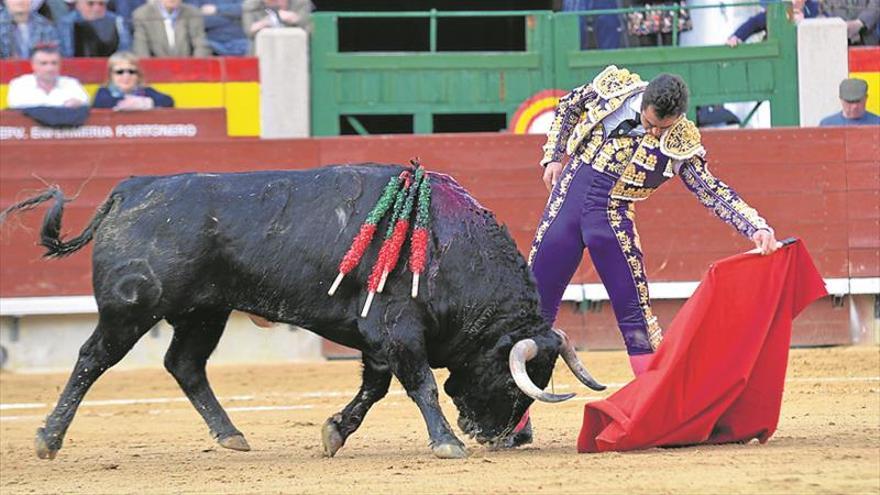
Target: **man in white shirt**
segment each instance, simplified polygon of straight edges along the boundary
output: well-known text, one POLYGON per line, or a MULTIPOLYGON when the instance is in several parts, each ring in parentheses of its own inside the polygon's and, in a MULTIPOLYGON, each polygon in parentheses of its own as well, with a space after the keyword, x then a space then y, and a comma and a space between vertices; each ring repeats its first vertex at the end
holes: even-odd
POLYGON ((76 107, 88 105, 89 97, 83 87, 76 79, 60 75, 61 63, 61 57, 58 47, 53 45, 38 45, 34 49, 31 59, 33 73, 20 76, 10 81, 7 98, 9 108, 17 109, 46 106, 51 107, 76 107))

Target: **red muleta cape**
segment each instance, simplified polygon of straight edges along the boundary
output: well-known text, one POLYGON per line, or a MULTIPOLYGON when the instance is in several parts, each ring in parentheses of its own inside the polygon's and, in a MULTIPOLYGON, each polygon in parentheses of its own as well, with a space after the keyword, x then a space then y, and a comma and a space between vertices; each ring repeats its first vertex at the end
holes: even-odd
POLYGON ((586 404, 582 428, 577 444, 578 452, 626 451, 661 446, 726 443, 758 439, 763 444, 775 432, 779 416, 793 319, 812 301, 827 294, 823 281, 802 242, 796 241, 771 255, 743 254, 724 259, 711 266, 696 291, 678 313, 665 334, 663 343, 645 373, 605 400, 586 404))

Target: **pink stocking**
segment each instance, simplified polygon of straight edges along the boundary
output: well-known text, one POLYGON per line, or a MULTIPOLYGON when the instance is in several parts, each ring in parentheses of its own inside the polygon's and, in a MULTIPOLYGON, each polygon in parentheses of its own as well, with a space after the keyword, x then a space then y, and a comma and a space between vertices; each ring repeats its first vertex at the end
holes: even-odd
POLYGON ((654 355, 653 353, 648 353, 650 354, 645 354, 629 356, 630 361, 632 370, 635 376, 637 377, 644 373, 647 369, 654 355))
POLYGON ((525 427, 529 420, 530 415, 528 409, 524 414, 514 430, 514 434, 519 432, 525 427))

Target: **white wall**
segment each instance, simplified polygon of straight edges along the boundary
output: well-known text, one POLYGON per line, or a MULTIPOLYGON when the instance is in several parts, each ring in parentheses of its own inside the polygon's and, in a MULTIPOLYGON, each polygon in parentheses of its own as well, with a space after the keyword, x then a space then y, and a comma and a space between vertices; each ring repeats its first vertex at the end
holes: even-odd
POLYGON ((299 28, 276 28, 260 30, 256 38, 256 54, 259 60, 260 90, 260 125, 262 138, 287 138, 308 137, 310 133, 310 94, 309 51, 308 32, 299 28))
MULTIPOLYGON (((80 348, 93 331, 97 320, 97 315, 22 316, 16 322, 13 317, 5 316, 0 319, 0 344, 6 349, 8 356, 3 368, 13 370, 36 370, 45 369, 70 371, 75 363, 80 348)), ((210 359, 208 364, 220 364, 264 362, 277 362, 322 359, 320 338, 309 331, 281 324, 269 329, 258 328, 242 313, 233 312, 220 343, 210 359)), ((122 368, 163 366, 164 355, 169 345, 173 330, 167 323, 163 322, 143 337, 116 367, 122 368)))
POLYGON ((840 81, 848 77, 848 52, 846 32, 846 26, 843 20, 839 18, 804 19, 797 27, 799 100, 800 122, 801 127, 818 125, 821 119, 841 110, 838 93, 840 81))

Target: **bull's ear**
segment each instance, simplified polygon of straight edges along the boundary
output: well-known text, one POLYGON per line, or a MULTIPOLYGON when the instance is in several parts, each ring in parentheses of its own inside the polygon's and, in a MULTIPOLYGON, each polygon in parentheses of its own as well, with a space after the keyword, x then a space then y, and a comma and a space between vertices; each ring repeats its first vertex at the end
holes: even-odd
POLYGON ((445 392, 448 396, 453 397, 457 396, 460 388, 460 381, 457 374, 454 372, 449 375, 443 386, 445 392))
POLYGON ((506 360, 514 343, 513 338, 509 335, 504 334, 498 341, 493 349, 493 353, 505 359, 506 360))
POLYGON ((545 355, 549 352, 558 353, 562 339, 554 332, 549 332, 539 336, 533 337, 539 348, 539 355, 545 355))

